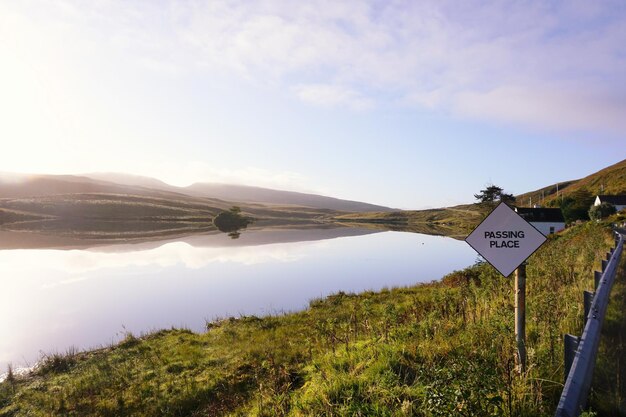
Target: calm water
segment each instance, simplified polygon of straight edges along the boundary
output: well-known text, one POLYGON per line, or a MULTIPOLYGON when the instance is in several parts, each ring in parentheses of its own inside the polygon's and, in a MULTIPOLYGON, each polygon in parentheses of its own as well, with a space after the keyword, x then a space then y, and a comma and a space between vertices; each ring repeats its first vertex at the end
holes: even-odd
POLYGON ((244 232, 239 239, 233 240, 222 234, 216 234, 149 243, 103 246, 81 249, 22 249, 0 250, 0 371, 5 370, 8 363, 18 366, 32 365, 45 352, 65 352, 71 345, 82 349, 116 342, 127 330, 135 334, 173 326, 184 326, 202 332, 206 319, 245 314, 261 315, 306 308, 310 299, 341 291, 355 292, 407 285, 438 279, 448 272, 473 264, 476 254, 466 243, 449 238, 400 232, 377 232, 359 229, 336 228, 314 230, 257 230, 244 232))

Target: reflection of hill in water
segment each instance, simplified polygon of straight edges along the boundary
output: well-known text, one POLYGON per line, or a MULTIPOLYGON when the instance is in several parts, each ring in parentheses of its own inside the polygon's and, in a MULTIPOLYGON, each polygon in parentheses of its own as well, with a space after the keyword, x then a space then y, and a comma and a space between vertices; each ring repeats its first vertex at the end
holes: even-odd
POLYGON ((348 227, 366 228, 368 229, 382 231, 398 231, 415 233, 428 235, 449 237, 458 240, 464 240, 467 234, 464 230, 460 230, 457 228, 444 226, 433 223, 420 223, 402 224, 386 223, 382 222, 378 223, 368 222, 356 222, 340 221, 339 223, 348 227))
MULTIPOLYGON (((288 224, 274 225, 266 223, 251 227, 242 232, 238 239, 232 239, 227 235, 212 228, 200 228, 196 225, 188 230, 182 229, 156 230, 136 230, 142 228, 135 225, 135 230, 121 230, 117 233, 110 233, 90 236, 88 232, 75 235, 67 234, 55 234, 53 229, 47 230, 43 233, 10 231, 0 231, 0 249, 76 249, 99 248, 108 251, 127 251, 146 250, 158 247, 171 242, 184 242, 196 247, 225 247, 252 246, 279 243, 311 241, 321 240, 378 233, 382 231, 334 224, 288 224)), ((89 230, 97 229, 96 225, 84 226, 89 230)), ((116 228, 125 229, 118 224, 116 228)))

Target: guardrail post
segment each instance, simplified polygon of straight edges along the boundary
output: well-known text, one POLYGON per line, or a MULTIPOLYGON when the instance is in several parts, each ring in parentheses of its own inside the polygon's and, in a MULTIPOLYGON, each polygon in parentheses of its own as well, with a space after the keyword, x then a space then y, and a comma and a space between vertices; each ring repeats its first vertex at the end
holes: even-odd
POLYGON ((592 302, 595 295, 595 293, 594 292, 586 291, 586 289, 583 293, 584 309, 584 326, 586 325, 592 302))
POLYGON ((608 260, 602 260, 601 263, 602 268, 602 272, 604 272, 606 269, 608 265, 608 260))
POLYGON ((594 283, 595 285, 594 290, 597 290, 598 286, 599 286, 602 275, 602 272, 598 271, 594 271, 594 283))
POLYGON ((564 337, 564 381, 566 381, 573 362, 580 339, 579 337, 569 334, 565 334, 564 337))

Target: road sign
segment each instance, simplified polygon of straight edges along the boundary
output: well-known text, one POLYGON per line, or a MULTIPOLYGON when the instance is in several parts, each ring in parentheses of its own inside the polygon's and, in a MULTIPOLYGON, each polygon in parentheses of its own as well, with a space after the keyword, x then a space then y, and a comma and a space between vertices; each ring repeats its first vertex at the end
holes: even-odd
POLYGON ((500 203, 465 240, 474 249, 503 275, 508 276, 546 241, 546 237, 505 203, 500 203))

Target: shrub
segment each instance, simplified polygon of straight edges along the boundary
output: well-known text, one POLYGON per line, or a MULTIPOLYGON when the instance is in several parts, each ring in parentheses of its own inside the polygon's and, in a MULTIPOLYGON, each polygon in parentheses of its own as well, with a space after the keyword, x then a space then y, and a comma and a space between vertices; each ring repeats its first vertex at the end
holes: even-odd
POLYGON ((611 215, 616 213, 616 207, 609 203, 605 202, 597 205, 592 206, 589 210, 589 215, 590 219, 595 220, 599 220, 607 217, 611 215))

